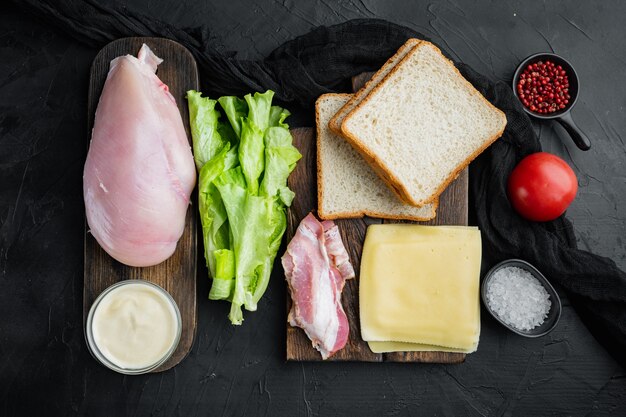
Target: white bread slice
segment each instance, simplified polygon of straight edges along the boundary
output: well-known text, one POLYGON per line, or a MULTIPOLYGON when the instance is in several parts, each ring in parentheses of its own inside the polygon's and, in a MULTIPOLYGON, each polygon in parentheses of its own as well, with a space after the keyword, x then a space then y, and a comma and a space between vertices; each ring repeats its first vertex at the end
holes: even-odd
POLYGON ((438 48, 423 40, 403 58, 344 119, 341 125, 342 134, 375 170, 406 202, 418 206, 434 201, 468 164, 501 135, 506 125, 506 117, 503 112, 493 106, 465 79, 451 62, 443 56, 438 48))
POLYGON ((334 134, 328 127, 328 121, 352 95, 348 94, 324 94, 316 102, 317 148, 318 215, 323 219, 352 218, 367 215, 373 217, 414 220, 427 220, 435 217, 436 203, 417 208, 401 201, 372 170, 370 167, 345 139, 334 134))
POLYGON ((397 51, 366 83, 359 91, 352 95, 346 104, 342 106, 340 110, 330 119, 329 126, 333 132, 341 135, 341 125, 346 115, 356 108, 359 104, 373 89, 395 66, 399 62, 417 45, 422 41, 415 39, 408 39, 397 51))

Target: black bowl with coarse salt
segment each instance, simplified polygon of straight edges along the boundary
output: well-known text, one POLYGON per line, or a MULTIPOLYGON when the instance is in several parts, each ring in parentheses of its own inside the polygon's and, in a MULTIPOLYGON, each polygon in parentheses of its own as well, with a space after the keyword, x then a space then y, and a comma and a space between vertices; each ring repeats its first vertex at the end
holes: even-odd
POLYGON ((488 312, 500 323, 508 329, 517 334, 525 337, 534 338, 544 336, 555 328, 560 318, 562 308, 560 299, 556 291, 543 274, 528 262, 518 259, 511 259, 502 262, 496 265, 484 276, 481 287, 481 295, 483 303, 488 312), (545 289, 549 295, 551 304, 550 309, 543 323, 530 330, 521 330, 512 326, 501 319, 489 306, 487 295, 487 291, 491 280, 496 272, 507 267, 516 267, 524 270, 530 273, 545 289))

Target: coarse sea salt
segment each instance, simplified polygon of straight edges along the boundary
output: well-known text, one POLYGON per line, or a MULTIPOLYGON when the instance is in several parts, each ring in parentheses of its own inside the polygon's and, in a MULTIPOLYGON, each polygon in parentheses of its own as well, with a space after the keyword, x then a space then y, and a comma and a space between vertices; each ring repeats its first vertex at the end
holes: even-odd
POLYGON ((551 302, 548 293, 541 283, 529 272, 521 268, 515 267, 505 267, 496 271, 489 280, 486 297, 490 308, 502 321, 519 330, 528 331, 542 324, 550 311, 551 302))

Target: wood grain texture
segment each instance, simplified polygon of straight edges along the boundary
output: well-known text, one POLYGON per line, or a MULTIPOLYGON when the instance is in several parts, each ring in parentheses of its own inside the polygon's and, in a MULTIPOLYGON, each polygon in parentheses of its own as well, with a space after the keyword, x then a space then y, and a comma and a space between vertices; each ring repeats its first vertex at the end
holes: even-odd
MULTIPOLYGON (((358 284, 360 261, 367 225, 385 223, 411 223, 429 225, 468 225, 468 170, 464 169, 460 174, 441 195, 436 218, 426 222, 416 222, 374 219, 367 217, 360 219, 345 219, 336 221, 356 272, 357 277, 347 283, 342 295, 342 302, 350 323, 350 337, 346 347, 327 360, 341 360, 383 362, 462 363, 467 355, 460 353, 438 352, 401 352, 382 354, 374 354, 362 339, 360 334, 359 313, 358 284)), ((288 241, 292 238, 299 223, 308 213, 317 209, 317 184, 316 145, 315 130, 311 128, 292 129, 295 145, 304 156, 288 180, 289 187, 297 194, 288 213, 288 225, 286 234, 288 241)), ((287 322, 287 360, 300 361, 319 361, 322 357, 312 346, 310 341, 301 329, 292 327, 287 322)), ((359 90, 374 73, 364 73, 352 78, 353 91, 359 90)), ((287 294, 287 310, 291 308, 291 298, 287 294)))
MULTIPOLYGON (((182 334, 178 347, 170 359, 153 372, 164 371, 178 364, 188 353, 193 343, 197 322, 196 282, 197 238, 197 217, 193 202, 187 211, 185 229, 174 253, 171 257, 159 265, 143 268, 129 267, 111 258, 99 245, 89 232, 85 222, 84 265, 83 319, 85 323, 90 307, 97 296, 107 287, 119 281, 129 279, 143 279, 159 285, 170 293, 178 305, 182 320, 182 334)), ((110 61, 118 56, 130 54, 135 56, 144 42, 164 61, 158 68, 157 75, 169 88, 170 92, 175 98, 183 120, 188 138, 190 139, 189 120, 185 96, 186 90, 199 88, 197 65, 189 51, 177 43, 169 40, 157 38, 125 38, 111 42, 100 51, 94 60, 91 69, 88 103, 88 133, 86 141, 89 142, 99 99, 109 68, 110 61)))

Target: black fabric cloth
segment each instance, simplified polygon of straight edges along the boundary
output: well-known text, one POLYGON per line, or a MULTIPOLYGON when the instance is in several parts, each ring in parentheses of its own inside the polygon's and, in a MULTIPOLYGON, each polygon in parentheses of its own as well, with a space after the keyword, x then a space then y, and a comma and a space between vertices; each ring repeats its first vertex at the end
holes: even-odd
POLYGON ((191 51, 199 65, 203 90, 214 95, 242 95, 252 91, 272 89, 277 99, 285 103, 296 102, 303 106, 311 106, 316 98, 323 93, 332 92, 354 74, 379 68, 407 38, 420 36, 417 32, 388 22, 360 20, 352 21, 329 29, 321 27, 304 36, 283 44, 262 61, 240 60, 217 44, 207 27, 183 29, 135 13, 123 7, 106 7, 99 4, 98 0, 68 0, 60 2, 52 0, 15 0, 16 5, 36 16, 47 24, 51 24, 85 45, 99 48, 118 38, 134 36, 156 36, 175 40, 191 51))
MULTIPOLYGON (((19 6, 85 44, 98 48, 115 39, 128 36, 158 36, 176 40, 190 50, 198 61, 204 90, 212 95, 235 94, 272 89, 283 103, 297 103, 312 112, 312 104, 320 94, 346 89, 351 76, 366 71, 376 70, 410 37, 426 39, 423 35, 408 28, 379 20, 355 20, 331 27, 320 27, 277 48, 266 58, 260 61, 240 60, 219 46, 207 28, 182 29, 138 15, 131 10, 101 6, 94 0, 83 1, 71 0, 59 3, 54 1, 20 0, 19 6)), ((561 286, 585 323, 596 337, 623 366, 626 362, 626 275, 610 259, 577 249, 572 225, 564 215, 553 222, 537 223, 526 221, 514 212, 506 197, 506 181, 512 169, 524 156, 542 149, 529 119, 515 98, 509 86, 501 82, 493 82, 461 63, 455 63, 463 75, 491 102, 506 113, 508 124, 502 137, 472 163, 470 170, 470 203, 483 236, 484 269, 506 258, 521 258, 538 267, 552 282, 561 286)))

